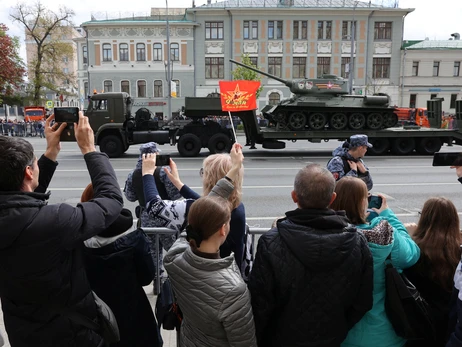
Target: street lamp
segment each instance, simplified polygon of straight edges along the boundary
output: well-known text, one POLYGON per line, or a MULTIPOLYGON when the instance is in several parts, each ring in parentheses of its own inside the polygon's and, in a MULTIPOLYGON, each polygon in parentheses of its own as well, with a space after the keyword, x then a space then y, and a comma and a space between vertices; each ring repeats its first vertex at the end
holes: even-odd
POLYGON ((351 28, 351 49, 350 54, 349 73, 348 80, 349 86, 349 94, 351 95, 353 91, 353 77, 354 71, 355 41, 355 11, 359 1, 355 1, 353 9, 353 18, 351 28))
POLYGON ((170 42, 170 35, 168 7, 168 0, 166 0, 166 20, 167 42, 167 79, 166 77, 167 82, 168 98, 167 100, 168 108, 167 122, 170 122, 172 114, 171 109, 171 63, 170 42))

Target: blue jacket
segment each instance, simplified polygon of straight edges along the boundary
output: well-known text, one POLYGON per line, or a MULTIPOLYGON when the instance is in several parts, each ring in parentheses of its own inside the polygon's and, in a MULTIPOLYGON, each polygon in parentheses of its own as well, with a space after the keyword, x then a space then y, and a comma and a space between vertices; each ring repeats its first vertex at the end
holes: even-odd
POLYGON ((417 245, 408 234, 406 229, 391 210, 387 209, 377 217, 372 220, 370 224, 357 225, 358 230, 362 231, 366 237, 373 257, 373 279, 374 283, 373 294, 373 306, 353 328, 349 332, 341 347, 357 347, 362 346, 367 347, 371 346, 378 347, 393 347, 404 346, 407 341, 396 335, 394 330, 386 315, 384 304, 386 292, 385 281, 385 262, 390 253, 393 266, 400 270, 407 268, 415 264, 418 260, 420 256, 420 250, 417 245))

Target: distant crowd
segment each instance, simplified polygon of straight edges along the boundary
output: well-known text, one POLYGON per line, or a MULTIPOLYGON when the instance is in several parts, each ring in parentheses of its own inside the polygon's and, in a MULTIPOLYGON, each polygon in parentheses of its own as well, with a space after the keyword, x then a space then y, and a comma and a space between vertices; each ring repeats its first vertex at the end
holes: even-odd
POLYGON ((45 121, 33 121, 1 120, 0 123, 0 135, 10 136, 31 137, 38 137, 45 138, 44 130, 45 126, 45 121))

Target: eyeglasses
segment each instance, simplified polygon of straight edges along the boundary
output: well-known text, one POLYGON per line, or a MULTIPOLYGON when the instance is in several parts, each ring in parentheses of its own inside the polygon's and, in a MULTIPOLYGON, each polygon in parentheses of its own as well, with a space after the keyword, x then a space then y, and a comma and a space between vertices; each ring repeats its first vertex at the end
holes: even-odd
POLYGON ((204 171, 204 169, 202 168, 200 168, 199 173, 200 177, 203 177, 204 171))

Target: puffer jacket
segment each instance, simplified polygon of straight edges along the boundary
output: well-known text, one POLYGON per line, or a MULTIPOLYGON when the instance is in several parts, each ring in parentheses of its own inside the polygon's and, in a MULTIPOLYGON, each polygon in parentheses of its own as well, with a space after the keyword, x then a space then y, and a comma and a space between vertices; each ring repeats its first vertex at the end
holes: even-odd
POLYGON ((349 224, 344 211, 337 212, 327 209, 297 209, 286 213, 286 218, 278 221, 277 226, 263 235, 259 240, 256 256, 249 282, 258 343, 259 346, 289 347, 312 346, 338 347, 346 336, 348 331, 372 306, 372 257, 365 237, 349 224))
POLYGON ((420 256, 420 250, 417 245, 408 234, 404 225, 400 222, 391 209, 387 209, 374 219, 368 224, 362 224, 357 226, 358 230, 365 234, 367 239, 372 253, 374 265, 374 286, 373 293, 374 303, 372 309, 366 313, 362 319, 350 330, 346 339, 342 344, 342 347, 367 347, 371 346, 378 347, 393 347, 404 346, 407 341, 397 336, 386 314, 384 305, 386 296, 385 277, 386 258, 390 255, 393 266, 400 271, 414 265, 418 260, 420 256))
POLYGON ((219 259, 207 259, 194 254, 185 238, 186 234, 184 232, 168 252, 164 259, 164 265, 170 278, 179 306, 184 314, 181 329, 181 347, 226 347, 230 346, 237 347, 251 347, 256 346, 255 331, 249 290, 241 277, 240 272, 235 262, 233 254, 225 258, 219 259))
POLYGON ((98 152, 92 152, 84 156, 93 185, 95 198, 76 207, 65 204, 47 204, 49 194, 39 193, 45 191, 53 175, 56 164, 42 155, 39 161, 40 172, 38 189, 33 193, 19 192, 0 192, 0 290, 5 326, 12 347, 27 347, 31 346, 44 347, 56 346, 77 347, 90 347, 99 346, 102 342, 101 337, 94 332, 80 325, 59 313, 63 311, 76 311, 96 321, 96 305, 86 276, 82 251, 83 241, 105 230, 119 215, 123 205, 123 200, 115 173, 106 155, 98 152))

